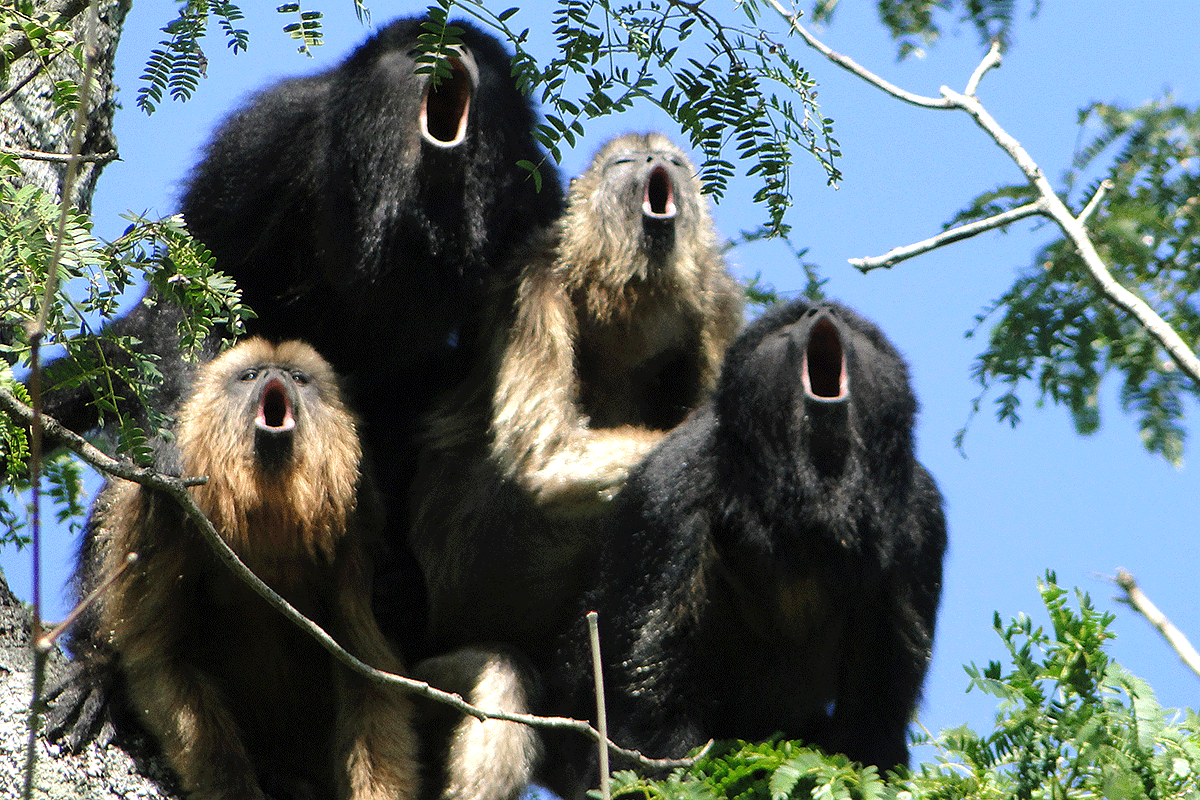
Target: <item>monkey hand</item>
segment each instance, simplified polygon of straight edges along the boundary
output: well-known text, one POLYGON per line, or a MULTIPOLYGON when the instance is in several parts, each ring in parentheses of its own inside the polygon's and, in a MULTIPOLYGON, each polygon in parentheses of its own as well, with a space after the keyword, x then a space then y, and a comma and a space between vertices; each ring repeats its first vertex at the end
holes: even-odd
POLYGON ((49 707, 46 718, 46 739, 61 742, 71 753, 79 753, 92 741, 105 746, 115 737, 113 695, 118 690, 115 670, 106 662, 85 658, 71 661, 46 690, 45 699, 49 707))
POLYGON ((538 504, 548 512, 566 514, 596 512, 620 490, 630 470, 640 462, 662 437, 663 433, 640 428, 626 427, 614 429, 582 431, 564 447, 552 455, 541 468, 525 477, 524 483, 538 504))

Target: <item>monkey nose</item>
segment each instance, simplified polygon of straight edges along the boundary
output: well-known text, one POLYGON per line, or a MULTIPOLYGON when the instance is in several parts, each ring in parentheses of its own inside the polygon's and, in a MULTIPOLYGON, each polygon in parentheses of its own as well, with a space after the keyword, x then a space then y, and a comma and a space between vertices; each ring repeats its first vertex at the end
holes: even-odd
POLYGON ((296 424, 291 401, 281 380, 273 377, 264 388, 260 397, 259 406, 255 422, 257 428, 270 433, 283 433, 293 430, 296 424))

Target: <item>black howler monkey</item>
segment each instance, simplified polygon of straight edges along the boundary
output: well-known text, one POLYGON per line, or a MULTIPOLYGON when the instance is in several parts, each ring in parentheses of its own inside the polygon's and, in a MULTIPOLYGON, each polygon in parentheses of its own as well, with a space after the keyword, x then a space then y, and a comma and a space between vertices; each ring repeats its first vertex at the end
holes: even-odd
MULTIPOLYGON (((602 532, 599 577, 585 604, 599 611, 610 738, 653 756, 680 756, 710 738, 762 739, 779 732, 885 769, 907 763, 906 731, 929 663, 946 545, 942 500, 934 481, 914 456, 913 425, 916 406, 903 359, 875 326, 841 304, 796 301, 762 315, 730 346, 714 401, 670 434, 629 477, 602 532)), ((591 666, 576 638, 564 651, 574 659, 565 673, 575 677, 575 713, 594 709, 585 675, 591 666)), ((580 796, 590 782, 578 774, 555 779, 563 797, 580 796)), ((557 761, 577 766, 588 759, 567 755, 557 761)))

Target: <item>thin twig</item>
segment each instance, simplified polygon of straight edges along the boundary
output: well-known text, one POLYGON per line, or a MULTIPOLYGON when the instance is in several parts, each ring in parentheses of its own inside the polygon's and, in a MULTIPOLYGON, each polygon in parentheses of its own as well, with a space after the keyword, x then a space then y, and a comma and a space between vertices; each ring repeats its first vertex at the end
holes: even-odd
POLYGON ((952 228, 925 240, 910 245, 894 248, 881 256, 849 259, 849 263, 864 273, 880 268, 889 268, 903 261, 947 244, 970 238, 984 232, 1002 227, 1024 218, 1046 213, 1041 202, 1037 201, 1001 213, 988 218, 952 228))
POLYGON ((990 69, 997 68, 1001 65, 1001 54, 999 42, 994 42, 984 58, 976 68, 969 80, 964 90, 964 94, 971 96, 975 95, 979 84, 983 77, 990 69))
POLYGON ((1099 185, 1093 196, 1077 218, 1080 223, 1085 224, 1099 207, 1107 194, 1114 186, 1112 179, 1104 179, 1099 185))
MULTIPOLYGON (((196 504, 187 490, 196 480, 175 478, 113 459, 50 417, 41 416, 47 434, 98 470, 166 494, 178 502, 190 521, 195 525, 218 557, 236 574, 277 610, 312 637, 340 663, 357 673, 379 683, 400 686, 417 695, 449 705, 461 712, 481 720, 494 719, 521 723, 536 727, 576 730, 600 742, 599 733, 586 722, 562 717, 542 717, 534 715, 484 710, 465 702, 460 695, 441 691, 424 682, 378 670, 362 662, 343 648, 321 627, 301 614, 250 570, 218 533, 196 504)), ((654 759, 607 741, 609 751, 649 769, 664 769, 692 766, 696 759, 654 759)), ((4 389, 0 389, 0 409, 27 423, 32 420, 34 411, 4 389)))
POLYGON ((40 345, 45 335, 50 311, 57 288, 58 268, 61 257, 74 186, 79 170, 78 157, 82 149, 93 78, 98 57, 97 47, 98 1, 90 0, 88 16, 84 23, 84 70, 79 89, 80 98, 75 111, 70 143, 71 157, 68 161, 60 193, 60 211, 52 255, 46 266, 46 284, 36 324, 29 332, 31 347, 31 436, 31 477, 33 537, 33 619, 30 639, 33 659, 33 680, 28 723, 28 746, 25 765, 23 796, 26 800, 32 798, 37 749, 35 745, 40 723, 39 713, 48 651, 40 649, 37 644, 42 637, 40 600, 41 534, 39 477, 44 419, 41 413, 40 365, 39 361, 40 345))
POLYGON ((39 651, 47 653, 53 648, 54 644, 63 634, 96 599, 139 559, 139 554, 135 552, 129 552, 120 566, 112 572, 84 598, 78 602, 74 609, 52 630, 36 640, 35 646, 39 651))
POLYGON ((110 150, 103 153, 85 155, 81 154, 76 155, 55 153, 19 148, 0 146, 0 154, 13 156, 20 159, 32 160, 56 163, 86 163, 107 164, 120 158, 117 150, 110 150))
POLYGON ((928 97, 911 93, 892 84, 846 56, 836 52, 810 34, 799 22, 799 15, 788 11, 778 0, 768 0, 769 4, 790 24, 792 30, 799 34, 809 46, 817 50, 829 60, 835 64, 870 82, 887 93, 904 102, 923 107, 936 108, 948 108, 950 103, 944 98, 928 97))
MULTIPOLYGON (((607 727, 605 694, 598 628, 598 613, 593 610, 586 613, 591 652, 597 713, 597 729, 600 740, 607 740, 607 727)), ((598 743, 598 748, 601 800, 611 800, 611 786, 607 748, 598 743)))
POLYGON ((1126 592, 1126 602, 1146 619, 1161 634, 1187 667, 1200 677, 1200 655, 1185 636, 1154 604, 1138 586, 1134 577, 1124 569, 1120 569, 1114 582, 1126 592))

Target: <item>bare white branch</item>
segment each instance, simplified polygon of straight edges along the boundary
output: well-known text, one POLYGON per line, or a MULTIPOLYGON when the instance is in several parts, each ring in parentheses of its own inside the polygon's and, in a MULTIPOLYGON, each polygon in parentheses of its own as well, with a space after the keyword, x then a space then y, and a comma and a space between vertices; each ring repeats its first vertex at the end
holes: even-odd
POLYGON ((1047 213, 1040 202, 1033 202, 1001 213, 985 219, 957 226, 920 242, 905 246, 894 248, 881 256, 853 259, 849 259, 850 264, 864 273, 880 268, 889 268, 900 262, 950 243, 970 238, 984 232, 1002 227, 1027 217, 1047 213))
POLYGON ((1111 180, 1105 179, 1099 185, 1095 193, 1078 217, 1078 221, 1083 224, 1087 222, 1101 204, 1108 191, 1112 189, 1114 185, 1111 180))
POLYGON ((911 93, 898 87, 859 64, 852 59, 836 52, 810 34, 799 22, 799 14, 788 10, 777 0, 767 0, 777 13, 788 22, 792 30, 799 34, 809 46, 817 50, 829 60, 839 66, 866 80, 899 100, 918 106, 933 108, 949 108, 950 104, 943 98, 928 97, 911 93))
MULTIPOLYGON (((1134 317, 1166 351, 1177 367, 1196 384, 1200 386, 1200 358, 1188 346, 1174 329, 1167 323, 1142 299, 1116 281, 1095 248, 1083 222, 1095 209, 1090 207, 1077 219, 1060 199, 1038 165, 1016 140, 992 117, 974 95, 980 77, 999 62, 998 48, 993 47, 967 83, 968 93, 962 94, 941 86, 942 101, 936 101, 911 94, 892 85, 820 42, 799 24, 798 15, 787 11, 778 0, 767 0, 770 4, 806 42, 832 62, 848 70, 900 100, 931 108, 964 110, 1011 157, 1039 193, 1040 212, 1052 218, 1076 246, 1101 295, 1109 302, 1134 317)), ((1089 206, 1100 201, 1094 197, 1089 206)))
POLYGON ((969 80, 963 94, 975 96, 979 84, 983 77, 990 69, 998 68, 1001 64, 1000 44, 994 41, 989 51, 977 67, 969 80))
POLYGON ((1125 591, 1128 604, 1144 617, 1162 635, 1188 668, 1200 676, 1200 655, 1184 635, 1155 605, 1138 586, 1134 577, 1127 570, 1120 569, 1114 582, 1125 591))

